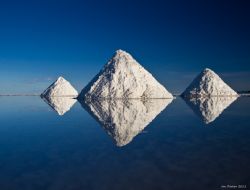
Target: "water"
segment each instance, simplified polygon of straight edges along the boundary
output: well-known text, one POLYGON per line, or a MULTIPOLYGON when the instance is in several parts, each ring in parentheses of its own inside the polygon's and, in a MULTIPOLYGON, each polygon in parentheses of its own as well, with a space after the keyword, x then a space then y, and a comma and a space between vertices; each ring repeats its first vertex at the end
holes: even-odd
POLYGON ((217 102, 186 102, 179 97, 171 102, 155 103, 148 103, 129 102, 124 105, 119 103, 83 104, 76 102, 68 102, 57 100, 44 101, 39 97, 0 97, 0 190, 78 190, 88 189, 101 190, 124 189, 147 190, 168 189, 173 190, 200 189, 223 189, 221 185, 246 185, 249 189, 250 175, 250 98, 242 97, 233 102, 221 105, 217 102), (218 105, 211 108, 210 112, 198 104, 203 105, 218 105), (229 106, 223 111, 223 105, 229 106))

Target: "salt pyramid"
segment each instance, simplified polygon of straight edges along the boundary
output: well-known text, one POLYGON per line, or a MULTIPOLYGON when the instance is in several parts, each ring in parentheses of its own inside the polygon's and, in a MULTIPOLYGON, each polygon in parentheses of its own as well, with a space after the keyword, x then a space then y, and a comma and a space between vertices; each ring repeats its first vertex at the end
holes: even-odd
POLYGON ((222 80, 215 72, 210 69, 207 68, 199 74, 192 82, 182 94, 182 96, 187 97, 203 97, 222 96, 237 96, 237 93, 222 80))
POLYGON ((190 106, 196 115, 198 115, 204 122, 204 123, 208 124, 215 120, 217 118, 218 118, 220 114, 234 102, 237 98, 237 96, 227 97, 229 96, 220 97, 216 96, 218 97, 212 97, 208 98, 204 97, 197 98, 185 99, 186 103, 190 106))
POLYGON ((140 98, 144 99, 149 98, 174 98, 156 79, 135 60, 130 54, 126 52, 121 50, 117 50, 115 54, 111 59, 97 75, 93 79, 81 92, 78 99, 117 99, 140 98))
POLYGON ((113 139, 115 141, 116 145, 120 147, 126 145, 132 141, 134 137, 141 133, 148 124, 153 121, 155 117, 169 105, 172 101, 172 99, 148 99, 143 101, 136 99, 127 99, 126 101, 119 99, 117 100, 110 100, 84 101, 86 102, 80 101, 80 102, 85 109, 95 118, 113 139))
POLYGON ((76 97, 78 96, 78 93, 72 85, 66 80, 62 77, 59 77, 56 81, 49 86, 41 95, 43 97, 76 97))
POLYGON ((72 106, 76 103, 77 100, 71 97, 60 97, 50 96, 46 97, 47 96, 41 98, 53 109, 53 110, 57 112, 57 114, 61 116, 63 115, 70 110, 72 106))

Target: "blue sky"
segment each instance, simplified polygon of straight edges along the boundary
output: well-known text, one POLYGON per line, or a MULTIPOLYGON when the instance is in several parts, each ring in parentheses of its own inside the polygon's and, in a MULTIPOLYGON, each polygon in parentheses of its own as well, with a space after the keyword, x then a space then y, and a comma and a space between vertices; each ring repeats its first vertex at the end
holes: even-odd
POLYGON ((103 66, 117 49, 123 49, 130 53, 164 85, 171 92, 178 93, 182 92, 197 74, 205 67, 211 68, 236 90, 250 89, 250 5, 249 1, 228 0, 182 1, 124 0, 98 0, 87 1, 65 0, 57 1, 53 0, 33 1, 5 0, 0 2, 0 93, 40 93, 60 75, 64 76, 80 91, 103 66))

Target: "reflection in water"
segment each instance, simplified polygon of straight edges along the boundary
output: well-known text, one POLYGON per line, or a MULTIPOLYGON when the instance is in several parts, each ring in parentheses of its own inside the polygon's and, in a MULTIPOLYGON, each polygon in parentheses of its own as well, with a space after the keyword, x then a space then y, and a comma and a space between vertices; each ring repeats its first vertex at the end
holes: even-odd
POLYGON ((197 98, 193 98, 189 99, 185 98, 184 99, 186 102, 201 119, 207 124, 212 122, 228 107, 238 98, 235 96, 233 97, 212 97, 208 98, 208 97, 197 98))
POLYGON ((190 114, 190 110, 181 98, 176 98, 173 103, 157 116, 144 130, 149 130, 150 134, 143 134, 137 136, 133 142, 122 148, 114 147, 107 135, 93 119, 78 105, 74 105, 65 118, 59 117, 54 117, 46 112, 44 108, 48 106, 38 97, 0 97, 0 124, 0 145, 1 149, 0 164, 0 190, 80 190, 84 189, 91 190, 142 190, 168 189, 173 190, 203 190, 220 189, 221 184, 243 184, 250 185, 250 145, 250 114, 249 110, 250 104, 250 97, 239 97, 227 111, 223 112, 222 117, 212 123, 214 127, 209 129, 201 127, 205 125, 190 114))
POLYGON ((58 113, 58 115, 62 116, 63 115, 68 111, 70 110, 73 105, 74 105, 77 100, 71 97, 42 97, 43 100, 54 110, 58 113))
POLYGON ((127 144, 147 126, 167 105, 171 103, 172 99, 152 99, 144 101, 136 99, 131 99, 127 100, 115 100, 113 101, 109 100, 105 100, 85 102, 81 102, 82 106, 97 120, 114 140, 117 146, 123 146, 127 144))

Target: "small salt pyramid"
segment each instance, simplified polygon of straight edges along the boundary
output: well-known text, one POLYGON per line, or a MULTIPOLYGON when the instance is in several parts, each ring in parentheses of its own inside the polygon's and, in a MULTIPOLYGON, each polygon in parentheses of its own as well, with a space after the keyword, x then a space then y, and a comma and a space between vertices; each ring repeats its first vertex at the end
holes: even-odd
POLYGON ((203 97, 222 96, 237 96, 237 93, 220 78, 215 72, 210 69, 207 68, 199 74, 192 82, 182 94, 183 97, 203 97))
POLYGON ((82 91, 79 96, 79 99, 121 99, 138 98, 142 99, 153 98, 173 98, 173 96, 146 70, 128 53, 121 50, 117 50, 115 54, 111 59, 104 67, 82 91))
POLYGON ((78 95, 78 93, 72 85, 66 80, 62 77, 59 77, 56 81, 49 86, 41 95, 43 97, 77 97, 78 95))

